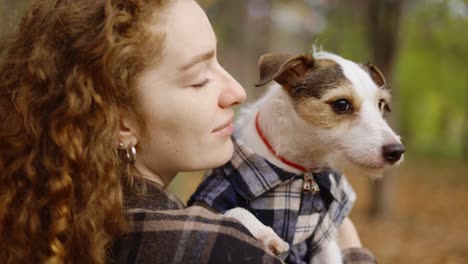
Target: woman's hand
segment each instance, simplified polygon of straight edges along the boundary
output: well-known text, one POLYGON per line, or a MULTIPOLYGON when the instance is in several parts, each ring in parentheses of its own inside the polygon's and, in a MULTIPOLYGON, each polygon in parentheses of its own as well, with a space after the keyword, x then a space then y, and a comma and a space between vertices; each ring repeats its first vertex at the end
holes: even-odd
POLYGON ((354 225, 351 220, 347 216, 344 220, 338 231, 338 238, 337 236, 338 244, 341 249, 343 264, 373 264, 377 263, 376 259, 372 253, 372 252, 365 248, 363 248, 358 234, 354 225))
POLYGON ((338 243, 341 249, 360 247, 363 247, 356 229, 352 221, 347 217, 346 217, 340 227, 338 231, 338 243))

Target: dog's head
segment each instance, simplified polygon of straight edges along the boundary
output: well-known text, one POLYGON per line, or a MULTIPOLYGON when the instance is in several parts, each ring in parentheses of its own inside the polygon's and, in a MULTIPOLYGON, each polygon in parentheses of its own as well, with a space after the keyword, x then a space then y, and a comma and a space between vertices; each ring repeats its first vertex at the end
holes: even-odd
POLYGON ((342 169, 343 166, 373 175, 380 174, 384 167, 401 162, 404 150, 399 137, 388 125, 385 118, 385 112, 389 112, 390 93, 384 77, 376 66, 369 64, 358 64, 333 54, 325 52, 319 52, 312 55, 308 54, 296 56, 284 54, 267 54, 262 56, 259 61, 260 80, 256 86, 261 86, 273 80, 280 84, 291 98, 296 112, 307 126, 311 126, 315 135, 320 137, 316 143, 328 148, 330 152, 328 156, 333 158, 332 165, 342 169))

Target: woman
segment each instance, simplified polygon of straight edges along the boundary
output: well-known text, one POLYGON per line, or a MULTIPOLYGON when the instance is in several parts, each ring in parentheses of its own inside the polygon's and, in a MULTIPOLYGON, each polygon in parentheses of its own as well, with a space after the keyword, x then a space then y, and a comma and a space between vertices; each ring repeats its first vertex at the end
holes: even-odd
POLYGON ((200 170, 224 164, 231 156, 233 149, 231 140, 233 112, 232 107, 245 99, 245 91, 216 61, 216 39, 206 16, 194 0, 35 0, 22 20, 17 33, 5 48, 0 63, 0 193, 0 260, 4 263, 206 263, 230 262, 235 263, 273 263, 281 261, 267 251, 236 221, 215 215, 200 207, 183 209, 176 199, 163 191, 179 171, 200 170))
POLYGON ((190 0, 159 1, 149 0, 118 1, 90 0, 37 0, 32 3, 11 43, 5 47, 0 66, 0 232, 0 258, 2 263, 100 263, 108 262, 137 263, 204 262, 230 260, 241 262, 248 257, 253 262, 280 262, 264 250, 239 223, 211 214, 202 208, 156 213, 161 210, 182 208, 161 190, 180 170, 198 170, 220 165, 230 159, 233 149, 229 136, 232 131, 233 106, 245 99, 245 91, 216 61, 216 40, 206 16, 197 4, 190 0), (141 218, 148 219, 142 228, 141 218), (123 217, 126 209, 128 221, 123 217))

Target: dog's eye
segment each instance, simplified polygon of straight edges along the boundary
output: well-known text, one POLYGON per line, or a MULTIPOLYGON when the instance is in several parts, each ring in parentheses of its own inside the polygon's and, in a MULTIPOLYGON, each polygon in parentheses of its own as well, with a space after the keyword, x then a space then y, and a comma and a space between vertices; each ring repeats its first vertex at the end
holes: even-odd
POLYGON ((340 114, 343 114, 348 113, 352 110, 352 106, 350 102, 344 99, 340 99, 335 101, 331 104, 334 111, 340 114))
POLYGON ((378 103, 378 107, 380 111, 383 111, 383 108, 385 104, 385 101, 384 100, 380 100, 378 103))
POLYGON ((382 113, 384 110, 388 112, 391 112, 390 106, 389 105, 385 100, 381 99, 378 104, 378 107, 382 113))

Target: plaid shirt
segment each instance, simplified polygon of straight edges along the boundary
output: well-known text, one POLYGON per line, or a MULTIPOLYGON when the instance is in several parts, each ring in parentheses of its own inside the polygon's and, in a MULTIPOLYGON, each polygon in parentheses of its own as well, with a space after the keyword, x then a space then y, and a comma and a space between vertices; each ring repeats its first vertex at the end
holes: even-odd
POLYGON ((313 256, 338 228, 344 219, 349 213, 355 200, 355 194, 352 188, 344 176, 328 168, 312 171, 313 179, 318 185, 320 192, 304 192, 304 174, 296 174, 287 172, 269 162, 250 150, 240 141, 233 136, 235 150, 233 158, 225 165, 207 172, 207 177, 192 196, 189 201, 189 205, 197 201, 201 201, 221 212, 237 207, 244 207, 254 214, 261 222, 270 227, 292 247, 286 261, 288 263, 308 263, 313 256))
POLYGON ((202 207, 196 206, 189 208, 183 209, 178 201, 173 199, 172 195, 164 192, 160 187, 148 184, 147 192, 143 195, 127 197, 127 215, 129 223, 129 231, 122 237, 114 242, 108 253, 108 263, 121 264, 130 264, 137 263, 141 264, 158 263, 165 264, 192 263, 196 264, 203 263, 282 263, 282 261, 266 252, 258 241, 252 237, 246 228, 234 219, 215 214, 202 207))

